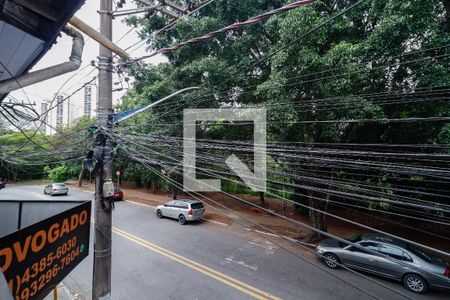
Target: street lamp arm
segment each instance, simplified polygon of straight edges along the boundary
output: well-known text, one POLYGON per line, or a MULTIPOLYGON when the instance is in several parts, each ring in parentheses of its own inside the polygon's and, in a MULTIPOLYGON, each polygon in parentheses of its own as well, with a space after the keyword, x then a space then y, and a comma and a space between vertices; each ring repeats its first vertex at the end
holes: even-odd
POLYGON ((148 110, 161 103, 167 100, 172 98, 177 95, 188 91, 199 89, 199 87, 188 87, 190 88, 185 88, 177 91, 157 101, 145 106, 131 110, 124 112, 119 113, 116 115, 115 122, 117 124, 122 122, 138 114, 148 110))

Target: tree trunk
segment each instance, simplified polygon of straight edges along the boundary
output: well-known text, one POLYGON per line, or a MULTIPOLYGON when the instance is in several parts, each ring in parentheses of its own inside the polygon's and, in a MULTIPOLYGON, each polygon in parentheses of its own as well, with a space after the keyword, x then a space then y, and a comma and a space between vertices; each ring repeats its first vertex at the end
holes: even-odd
POLYGON ((260 202, 260 206, 266 208, 265 197, 264 192, 259 192, 260 202))
MULTIPOLYGON (((306 195, 307 191, 297 186, 294 186, 294 191, 293 200, 298 203, 303 205, 307 205, 309 204, 308 199, 306 195)), ((307 216, 309 216, 309 209, 305 208, 304 206, 296 205, 295 205, 294 209, 302 215, 306 217, 307 216)), ((296 184, 295 185, 300 185, 304 183, 302 182, 297 180, 293 180, 292 183, 296 184)))
MULTIPOLYGON (((327 212, 327 204, 328 196, 322 193, 309 190, 307 192, 308 198, 309 208, 309 214, 311 226, 316 229, 323 232, 327 232, 327 224, 326 215, 320 211, 327 212)), ((320 135, 321 128, 317 126, 317 123, 315 123, 310 127, 310 132, 311 142, 314 143, 320 142, 320 135)), ((321 240, 324 236, 319 232, 313 231, 306 241, 313 243, 321 240)), ((317 174, 318 168, 314 167, 309 171, 313 174, 317 174)), ((317 121, 317 116, 313 112, 313 119, 317 121)), ((309 184, 313 187, 314 185, 313 183, 309 184)))
MULTIPOLYGON (((308 191, 309 201, 309 207, 314 209, 309 209, 309 214, 311 226, 321 231, 327 232, 327 228, 326 215, 323 213, 316 210, 324 211, 328 210, 327 209, 327 204, 324 200, 328 200, 322 193, 318 193, 313 191, 308 191), (319 201, 317 198, 324 199, 319 201)), ((321 233, 314 231, 307 239, 308 242, 316 242, 320 240, 324 237, 321 233)))
POLYGON ((446 11, 446 22, 447 30, 450 30, 450 0, 441 0, 443 4, 446 11))
POLYGON ((176 186, 173 186, 172 195, 172 199, 175 200, 177 199, 178 189, 176 186))
POLYGON ((81 167, 80 172, 78 178, 78 187, 81 187, 82 186, 82 182, 84 170, 84 159, 81 159, 81 167))

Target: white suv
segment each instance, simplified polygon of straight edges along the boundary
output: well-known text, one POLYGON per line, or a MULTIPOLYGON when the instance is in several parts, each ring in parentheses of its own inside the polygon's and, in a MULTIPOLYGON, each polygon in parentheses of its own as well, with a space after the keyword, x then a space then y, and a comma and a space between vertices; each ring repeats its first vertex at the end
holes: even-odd
POLYGON ((178 219, 179 223, 182 225, 189 221, 197 221, 204 217, 205 213, 205 209, 201 201, 185 199, 178 200, 173 200, 168 202, 163 205, 158 206, 156 210, 156 216, 159 218, 167 217, 175 219, 178 219))

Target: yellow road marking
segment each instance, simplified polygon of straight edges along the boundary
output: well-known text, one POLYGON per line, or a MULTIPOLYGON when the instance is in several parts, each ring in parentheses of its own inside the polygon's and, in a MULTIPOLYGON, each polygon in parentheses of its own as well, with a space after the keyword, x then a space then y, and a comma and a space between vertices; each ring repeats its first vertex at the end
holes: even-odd
POLYGON ((115 227, 112 228, 113 232, 142 246, 148 249, 164 256, 178 262, 203 274, 217 280, 238 290, 256 299, 264 299, 281 300, 281 298, 275 296, 227 275, 198 263, 180 255, 138 237, 115 227))

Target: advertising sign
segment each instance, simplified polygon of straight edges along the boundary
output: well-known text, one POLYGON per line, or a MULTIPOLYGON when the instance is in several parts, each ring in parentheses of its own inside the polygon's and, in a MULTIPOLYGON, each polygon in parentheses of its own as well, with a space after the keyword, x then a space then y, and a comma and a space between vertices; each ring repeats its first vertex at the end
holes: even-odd
POLYGON ((0 238, 0 266, 4 274, 7 284, 13 295, 15 300, 42 299, 60 283, 89 253, 89 245, 91 210, 91 202, 87 202, 30 226, 8 235, 0 238))

